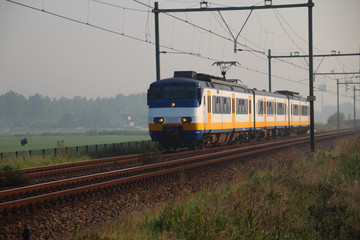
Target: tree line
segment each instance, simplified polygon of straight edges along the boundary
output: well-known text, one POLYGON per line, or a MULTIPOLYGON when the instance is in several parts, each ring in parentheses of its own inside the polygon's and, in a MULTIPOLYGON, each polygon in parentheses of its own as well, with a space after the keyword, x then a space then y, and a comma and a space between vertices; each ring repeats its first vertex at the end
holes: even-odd
POLYGON ((147 122, 147 114, 146 93, 136 94, 127 95, 119 94, 114 97, 99 98, 93 99, 88 99, 84 97, 74 97, 71 99, 63 97, 59 99, 52 98, 38 94, 27 97, 12 91, 10 91, 0 96, 0 127, 5 127, 9 128, 18 127, 45 128, 76 128, 80 127, 87 128, 115 128, 133 126, 146 126, 147 122))

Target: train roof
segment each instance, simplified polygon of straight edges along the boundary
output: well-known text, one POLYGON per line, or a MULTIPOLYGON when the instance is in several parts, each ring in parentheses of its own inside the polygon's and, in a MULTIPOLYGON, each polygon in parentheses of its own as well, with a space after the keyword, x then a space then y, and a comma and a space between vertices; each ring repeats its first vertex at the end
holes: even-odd
POLYGON ((250 93, 252 90, 247 88, 247 86, 240 84, 234 83, 236 82, 225 81, 221 78, 214 76, 198 73, 191 71, 176 71, 173 78, 169 78, 158 81, 151 84, 151 86, 157 85, 174 84, 180 83, 181 84, 188 84, 190 85, 197 84, 202 87, 206 88, 211 88, 231 91, 244 92, 250 93))
POLYGON ((285 90, 281 90, 274 92, 268 92, 264 90, 250 89, 245 85, 237 83, 236 80, 224 80, 223 78, 206 74, 200 73, 193 71, 174 71, 174 78, 169 78, 158 81, 151 84, 152 85, 176 84, 176 83, 193 85, 194 84, 204 87, 225 90, 250 93, 254 92, 259 95, 268 96, 287 98, 291 99, 300 100, 307 100, 298 94, 300 93, 285 90))

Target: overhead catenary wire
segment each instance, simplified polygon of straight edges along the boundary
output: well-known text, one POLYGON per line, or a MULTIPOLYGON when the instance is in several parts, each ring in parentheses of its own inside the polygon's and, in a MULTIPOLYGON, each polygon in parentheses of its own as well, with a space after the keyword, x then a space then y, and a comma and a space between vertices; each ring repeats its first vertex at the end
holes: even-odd
MULTIPOLYGON (((210 30, 193 23, 168 13, 163 13, 166 15, 176 19, 192 26, 200 29, 211 34, 213 34, 218 37, 232 42, 234 41, 229 37, 225 37, 210 30)), ((250 50, 251 50, 250 53, 260 59, 266 62, 267 62, 266 54, 265 53, 238 42, 236 37, 236 43, 250 50), (262 57, 258 56, 260 55, 264 57, 262 57)), ((295 64, 290 62, 283 59, 279 60, 279 61, 283 62, 307 71, 308 69, 295 64)), ((227 32, 226 27, 229 29, 229 33, 235 38, 228 26, 224 27, 218 19, 217 19, 215 14, 213 14, 219 25, 223 28, 225 32, 227 32)), ((251 43, 255 46, 261 49, 261 47, 256 45, 255 43, 246 39, 247 41, 251 43)), ((137 0, 132 0, 134 1, 138 3, 140 2, 137 0)), ((152 6, 146 5, 142 3, 142 5, 144 5, 150 7, 152 6)), ((223 20, 224 20, 221 15, 222 14, 219 14, 223 20)), ((251 13, 250 11, 250 13, 247 19, 248 19, 251 13)), ((245 38, 240 35, 241 37, 245 39, 245 38)), ((283 26, 282 26, 285 31, 286 31, 283 26)), ((282 23, 279 20, 280 24, 282 23)), ((257 3, 260 4, 260 3, 261 2, 257 3)))
MULTIPOLYGON (((133 36, 122 33, 112 30, 99 26, 86 22, 68 17, 61 15, 60 14, 51 12, 44 9, 44 10, 31 6, 11 0, 5 0, 7 1, 20 6, 24 7, 44 13, 57 17, 80 24, 107 32, 121 36, 134 40, 145 43, 149 44, 154 45, 155 43, 151 41, 147 41, 138 37, 133 36)), ((219 61, 219 59, 212 58, 203 56, 198 54, 186 52, 187 51, 180 50, 173 47, 169 47, 164 45, 161 45, 162 48, 172 50, 178 52, 176 53, 181 53, 190 55, 205 59, 212 61, 219 61)), ((265 72, 261 72, 257 70, 252 69, 248 67, 242 67, 242 68, 250 70, 251 71, 266 74, 265 72)), ((172 53, 174 52, 170 52, 168 53, 172 53)))
POLYGON ((277 19, 280 25, 284 31, 285 33, 288 37, 293 43, 301 52, 305 53, 305 52, 295 41, 286 30, 281 21, 280 20, 279 16, 278 15, 278 11, 274 11, 276 10, 274 8, 273 11, 274 12, 277 19))
POLYGON ((90 1, 105 5, 113 7, 118 8, 129 10, 140 12, 144 12, 147 13, 152 11, 139 9, 133 8, 125 7, 114 4, 112 4, 98 0, 92 0, 90 1))
MULTIPOLYGON (((81 24, 98 29, 104 31, 118 35, 134 40, 142 42, 153 45, 155 44, 150 39, 144 39, 124 33, 124 28, 122 33, 89 23, 89 18, 86 22, 68 17, 62 15, 57 13, 51 12, 47 10, 34 7, 21 3, 11 0, 6 1, 25 7, 55 16, 61 18, 81 24)), ((213 61, 219 61, 219 59, 204 56, 198 53, 192 53, 171 47, 165 46, 166 45, 161 45, 162 48, 172 50, 178 53, 186 54, 201 58, 206 59, 213 61)), ((181 19, 183 21, 194 26, 194 27, 202 29, 212 34, 214 34, 224 39, 232 41, 230 39, 225 37, 219 34, 215 33, 210 30, 201 27, 186 20, 181 19)), ((249 71, 264 75, 268 75, 268 73, 248 67, 242 65, 238 67, 249 71)), ((118 6, 112 4, 108 6, 122 8, 125 12, 125 10, 129 10, 149 13, 149 10, 141 10, 133 8, 129 8, 118 6)), ((298 81, 275 75, 271 75, 275 78, 281 79, 289 82, 300 83, 298 81)), ((151 8, 151 6, 136 0, 133 0, 134 2, 139 3, 146 7, 151 8)), ((104 3, 98 0, 91 0, 102 4, 104 3)), ((166 14, 179 20, 180 18, 170 15, 172 14, 166 14)), ((251 49, 253 49, 245 45, 244 47, 251 49)), ((252 52, 251 52, 251 54, 257 54, 252 52)), ((170 50, 168 53, 172 53, 170 50)), ((265 55, 264 53, 260 55, 265 55)), ((299 84, 306 85, 301 83, 299 84)), ((285 62, 287 61, 282 61, 285 62)))

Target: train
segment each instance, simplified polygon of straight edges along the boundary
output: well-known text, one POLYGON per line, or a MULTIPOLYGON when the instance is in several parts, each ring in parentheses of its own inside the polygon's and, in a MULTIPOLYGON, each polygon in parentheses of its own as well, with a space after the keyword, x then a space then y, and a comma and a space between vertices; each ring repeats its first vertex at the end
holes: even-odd
POLYGON ((192 71, 175 71, 173 77, 151 83, 147 93, 147 104, 149 109, 148 118, 149 133, 152 140, 158 142, 163 148, 178 148, 182 147, 203 148, 212 145, 239 143, 288 136, 292 134, 305 135, 310 129, 309 101, 296 92, 285 90, 273 92, 268 92, 264 90, 251 89, 235 80, 227 80, 223 78, 192 71))

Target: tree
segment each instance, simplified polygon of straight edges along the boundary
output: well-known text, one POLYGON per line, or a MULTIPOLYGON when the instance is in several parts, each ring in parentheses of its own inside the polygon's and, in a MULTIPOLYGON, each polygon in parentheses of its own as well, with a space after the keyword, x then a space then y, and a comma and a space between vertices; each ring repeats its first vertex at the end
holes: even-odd
POLYGON ((9 92, 3 95, 4 106, 5 106, 4 110, 5 120, 15 125, 24 121, 23 117, 23 113, 25 108, 26 99, 23 96, 12 91, 9 91, 9 92))
POLYGON ((68 112, 65 112, 61 117, 59 123, 59 124, 61 127, 70 128, 75 126, 75 119, 72 113, 68 112))
MULTIPOLYGON (((329 117, 327 121, 328 124, 331 125, 337 125, 338 118, 338 114, 336 113, 335 113, 329 117)), ((344 123, 345 119, 345 117, 344 113, 340 112, 340 116, 339 114, 340 119, 340 124, 343 123, 344 123)))

